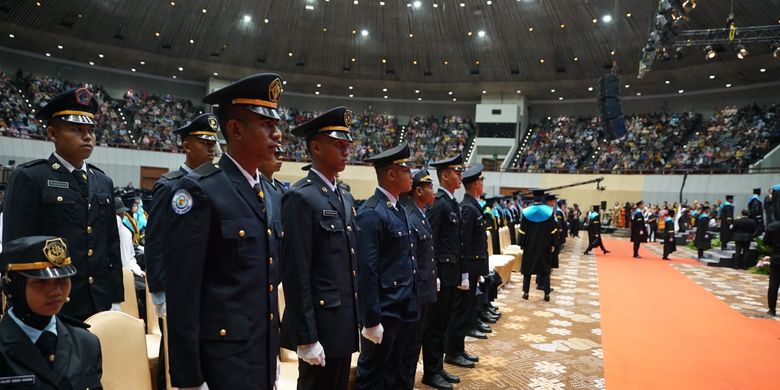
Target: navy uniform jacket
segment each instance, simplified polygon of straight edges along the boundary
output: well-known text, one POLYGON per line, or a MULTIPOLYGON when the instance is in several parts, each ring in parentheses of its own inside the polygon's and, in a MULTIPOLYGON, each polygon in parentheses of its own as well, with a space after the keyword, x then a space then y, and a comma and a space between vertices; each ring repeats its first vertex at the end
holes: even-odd
MULTIPOLYGON (((478 270, 476 275, 483 276, 488 275, 490 271, 488 261, 487 239, 486 232, 486 223, 482 209, 477 200, 470 195, 466 194, 460 204, 463 224, 462 231, 462 238, 463 242, 462 251, 464 261, 469 262, 469 270, 478 270)), ((512 230, 515 224, 510 224, 512 230)))
POLYGON ((351 195, 341 187, 342 199, 314 172, 310 171, 307 177, 299 181, 285 192, 282 202, 282 223, 285 234, 282 244, 282 258, 281 265, 286 307, 283 318, 281 337, 283 347, 295 351, 298 345, 310 344, 319 341, 324 348, 326 356, 337 357, 349 356, 358 350, 357 301, 356 227, 355 218, 356 214, 351 195))
MULTIPOLYGON (((167 297, 171 383, 176 387, 198 386, 206 379, 205 374, 221 367, 227 358, 244 361, 243 370, 253 372, 252 378, 231 376, 229 372, 220 373, 229 379, 222 388, 272 388, 275 380, 279 341, 277 286, 277 260, 269 257, 269 236, 275 234, 269 224, 266 212, 257 195, 235 164, 227 155, 223 155, 218 164, 204 164, 180 180, 174 188, 171 205, 172 210, 168 228, 165 269, 167 277, 167 297)), ((210 375, 210 381, 222 380, 217 376, 210 375)), ((208 383, 213 387, 221 384, 208 383)))
POLYGON ((719 212, 720 228, 720 234, 721 242, 725 243, 732 240, 734 219, 734 206, 728 202, 724 202, 721 207, 719 212))
POLYGON ((748 217, 742 217, 735 220, 734 225, 733 240, 736 242, 751 242, 757 235, 757 226, 756 222, 752 219, 748 217))
POLYGON ((89 192, 86 197, 81 193, 77 180, 52 153, 48 160, 36 160, 20 165, 10 179, 5 198, 3 218, 3 243, 17 238, 35 235, 48 235, 62 237, 67 241, 72 261, 79 273, 71 277, 72 284, 69 303, 65 304, 62 310, 64 314, 82 320, 97 312, 110 309, 112 303, 122 302, 124 298, 119 240, 113 197, 113 184, 110 178, 92 164, 87 164, 89 192))
POLYGON ((146 277, 151 293, 166 292, 166 279, 164 269, 165 246, 167 242, 167 232, 166 221, 170 218, 171 200, 174 186, 188 173, 182 168, 178 170, 169 172, 162 175, 154 185, 152 200, 149 206, 149 216, 146 229, 144 250, 146 263, 146 277))
POLYGON ((281 204, 284 191, 282 183, 275 179, 270 180, 263 176, 261 180, 264 186, 265 200, 268 214, 275 234, 269 237, 269 242, 270 256, 276 259, 281 259, 281 241, 284 235, 281 220, 281 204))
POLYGON ((468 272, 468 267, 462 259, 462 239, 461 235, 462 223, 460 208, 456 200, 451 198, 443 189, 439 189, 434 202, 426 211, 426 215, 433 229, 435 254, 442 288, 459 286, 461 282, 461 274, 468 272))
POLYGON ((642 243, 647 242, 647 235, 645 229, 645 219, 643 213, 638 209, 633 212, 631 223, 631 235, 630 242, 638 242, 642 243))
POLYGON ((66 324, 58 318, 57 323, 57 339, 54 366, 50 367, 39 350, 10 316, 4 316, 0 321, 0 377, 33 375, 35 379, 35 384, 5 387, 0 384, 0 388, 52 390, 69 390, 102 389, 100 381, 102 373, 100 342, 97 337, 84 329, 66 324))
POLYGON ((411 227, 414 245, 413 258, 417 268, 416 279, 419 305, 423 305, 432 303, 437 301, 436 281, 438 274, 436 261, 434 257, 434 247, 432 229, 423 211, 418 208, 413 202, 409 201, 404 205, 407 215, 408 222, 411 227))
POLYGON ((406 321, 416 321, 419 316, 415 282, 417 270, 412 259, 414 246, 409 225, 400 201, 394 209, 386 195, 377 189, 374 195, 363 203, 357 213, 357 223, 360 228, 357 235, 358 249, 358 290, 360 298, 358 302, 359 317, 364 327, 370 328, 380 324, 382 317, 391 317, 406 321))

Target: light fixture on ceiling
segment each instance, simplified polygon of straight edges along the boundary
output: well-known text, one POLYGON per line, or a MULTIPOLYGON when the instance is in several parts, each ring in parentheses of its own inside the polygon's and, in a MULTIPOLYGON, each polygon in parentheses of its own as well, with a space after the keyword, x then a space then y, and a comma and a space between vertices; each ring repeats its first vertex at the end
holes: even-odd
POLYGON ((213 76, 219 76, 219 73, 217 72, 213 72, 213 76))
POLYGON ((711 45, 707 45, 704 49, 705 57, 706 60, 714 59, 717 55, 717 53, 713 48, 711 45))
POLYGON ((563 24, 560 24, 560 28, 563 29, 565 29, 565 24, 561 23, 563 24))
POLYGON ((762 73, 765 73, 766 72, 766 68, 761 68, 759 71, 762 73))
POLYGON ((204 14, 207 13, 207 9, 205 8, 204 8, 200 11, 204 14))
POLYGON ((612 22, 612 16, 609 14, 605 14, 607 15, 602 16, 601 20, 605 23, 609 23, 612 22))
POLYGON ((417 98, 418 101, 422 101, 422 98, 420 97, 417 98))
POLYGON ((684 91, 685 90, 681 89, 679 90, 678 91, 679 95, 680 94, 684 93, 684 91))
POLYGON ((383 88, 382 91, 383 92, 387 92, 387 88, 383 88))
POLYGON ((482 94, 486 94, 488 92, 486 90, 482 90, 482 94))
POLYGON ((12 33, 8 35, 10 36, 9 37, 13 39, 14 37, 15 39, 15 35, 12 33))
POLYGON ((516 92, 517 94, 521 94, 523 92, 521 90, 517 90, 516 92))
POLYGON ((543 58, 541 58, 540 61, 541 64, 544 64, 545 62, 543 58))
POLYGON ((265 24, 268 24, 269 23, 269 19, 265 18, 264 21, 265 24))
POLYGON ((353 94, 349 94, 349 97, 352 98, 355 96, 353 94))
POLYGON ((630 84, 626 84, 625 87, 626 89, 630 88, 630 84))
POLYGON ((90 61, 89 64, 90 66, 94 66, 96 64, 92 61, 90 61))
POLYGON ((418 89, 414 90, 415 95, 416 94, 419 94, 421 92, 419 91, 421 90, 418 89))
POLYGON ((369 33, 368 30, 364 29, 360 31, 361 35, 361 36, 366 37, 370 34, 369 33))
POLYGON ((131 72, 136 72, 136 68, 131 68, 131 72))
POLYGON ((322 84, 319 83, 317 84, 316 85, 317 88, 321 88, 322 84))
POLYGON ((534 28, 533 27, 529 27, 528 31, 531 32, 535 31, 534 30, 534 28))
POLYGON ((671 83, 670 80, 665 80, 665 84, 668 85, 671 83))
POLYGON ((559 97, 558 99, 559 101, 563 101, 565 99, 563 97, 559 97))
POLYGON ((172 75, 173 80, 174 79, 177 79, 177 76, 176 75, 172 75))
POLYGON ((62 45, 58 45, 57 48, 61 50, 63 49, 63 46, 62 45))
POLYGON ((465 7, 465 3, 462 2, 460 3, 459 4, 460 7, 465 7))
POLYGON ((468 31, 467 34, 467 36, 471 36, 474 34, 470 31, 468 31))
POLYGON ((479 30, 481 31, 478 31, 477 35, 480 37, 485 37, 486 33, 484 30, 479 30))
POLYGON ((450 91, 449 90, 448 95, 452 96, 450 95, 453 95, 453 93, 454 92, 450 91))
POLYGON ((726 88, 731 88, 732 86, 732 84, 730 83, 728 83, 726 84, 725 85, 726 88))
POLYGON ((579 58, 578 60, 578 57, 575 57, 573 58, 574 62, 578 62, 579 58))
POLYGON ((194 44, 195 42, 195 40, 194 39, 190 39, 189 42, 190 44, 194 44))
POLYGON ((386 64, 387 60, 384 58, 380 61, 384 64, 386 64))
POLYGON ((418 0, 417 0, 412 3, 412 4, 414 7, 415 8, 420 8, 422 6, 422 2, 418 0))
POLYGON ((155 34, 153 34, 157 37, 160 37, 160 32, 155 32, 155 34))
POLYGON ((293 53, 292 52, 288 52, 288 57, 292 57, 293 55, 293 53))
POLYGON ((185 71, 184 70, 184 68, 182 67, 178 67, 178 70, 181 72, 185 71))
POLYGON ((747 57, 749 53, 745 46, 741 44, 740 44, 735 47, 735 51, 737 52, 737 58, 741 60, 747 57))
POLYGON ((252 19, 250 15, 245 15, 243 16, 243 20, 246 24, 247 23, 251 22, 252 19))
POLYGON ((709 79, 711 79, 711 80, 716 78, 717 77, 713 74, 711 75, 709 75, 709 79))
POLYGON ((350 90, 353 90, 354 87, 352 86, 348 86, 349 91, 350 90))
POLYGON ((285 79, 282 83, 283 85, 287 85, 287 81, 285 79))
POLYGON ((597 18, 593 18, 592 21, 593 24, 595 24, 599 21, 598 20, 597 18))
POLYGON ((386 99, 389 97, 386 95, 384 95, 383 98, 386 99))
POLYGON ((555 93, 557 91, 554 89, 550 89, 551 94, 552 93, 555 93))
POLYGON ((413 33, 409 33, 408 36, 409 38, 413 38, 414 36, 414 34, 413 33))
POLYGON ((314 5, 310 4, 306 4, 304 8, 307 10, 314 10, 314 5))
POLYGON ((632 15, 632 13, 631 12, 627 12, 626 15, 626 17, 630 18, 632 15))
POLYGON ((104 59, 104 55, 102 54, 98 54, 98 57, 102 59, 103 57, 104 59))
POLYGON ((642 93, 641 92, 637 92, 636 95, 637 96, 642 96, 642 93))
POLYGON ((315 95, 319 95, 321 93, 319 91, 315 91, 315 95))
POLYGON ((145 65, 145 61, 140 61, 140 63, 139 61, 140 65, 145 65))
POLYGON ((453 102, 457 101, 457 98, 453 98, 452 100, 453 102))
POLYGON ((593 87, 588 87, 588 91, 591 92, 593 91, 593 87))
POLYGON ((384 1, 380 1, 379 4, 380 6, 384 6, 385 4, 385 2, 384 1))

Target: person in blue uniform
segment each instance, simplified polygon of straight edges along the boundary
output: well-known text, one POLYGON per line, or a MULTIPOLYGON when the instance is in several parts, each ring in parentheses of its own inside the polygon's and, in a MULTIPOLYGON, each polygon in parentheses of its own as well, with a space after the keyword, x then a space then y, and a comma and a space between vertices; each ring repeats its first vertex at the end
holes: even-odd
MULTIPOLYGON (((430 324, 430 306, 436 302, 439 281, 438 280, 437 265, 434 256, 433 236, 432 229, 425 214, 425 208, 433 204, 435 194, 431 177, 426 169, 412 170, 412 190, 408 192, 403 206, 407 214, 407 218, 411 227, 414 246, 413 254, 416 259, 414 263, 417 267, 416 277, 417 299, 419 305, 420 319, 415 325, 413 332, 413 337, 409 339, 402 355, 401 368, 398 372, 396 382, 398 389, 413 390, 416 370, 422 346, 422 335, 424 331, 430 324)), ((449 383, 440 378, 440 386, 452 388, 449 383)))
POLYGON ((594 205, 591 212, 587 215, 588 225, 587 229, 588 233, 589 245, 583 254, 589 255, 591 250, 595 249, 598 245, 604 254, 611 252, 604 247, 601 235, 600 209, 598 205, 594 205))
POLYGON ((443 379, 451 384, 459 382, 460 378, 447 372, 443 366, 445 351, 448 355, 446 361, 450 364, 471 368, 475 364, 458 353, 451 355, 454 336, 451 326, 455 309, 462 301, 469 288, 468 269, 462 258, 462 239, 461 235, 462 225, 460 207, 453 193, 461 186, 463 169, 462 164, 462 155, 458 155, 431 163, 435 169, 441 187, 437 193, 433 204, 425 212, 433 231, 434 241, 434 255, 437 261, 440 283, 440 290, 437 296, 437 301, 430 308, 430 323, 423 335, 424 374, 421 383, 435 387, 443 379))
MULTIPOLYGON (((167 241, 167 229, 166 224, 170 214, 170 203, 173 189, 180 179, 190 172, 203 164, 213 161, 217 139, 218 123, 217 117, 212 114, 208 113, 194 118, 191 122, 173 131, 181 139, 182 149, 185 155, 185 160, 179 169, 165 173, 158 179, 153 188, 152 199, 146 206, 149 211, 149 217, 146 229, 144 253, 146 264, 146 277, 150 292, 157 316, 161 318, 166 315, 166 301, 165 297, 166 281, 164 269, 164 252, 167 241)), ((159 386, 165 384, 165 361, 164 346, 162 342, 160 347, 158 375, 156 379, 159 386)))
POLYGON ((2 288, 10 307, 0 321, 0 388, 56 390, 73 389, 102 389, 101 381, 102 369, 100 343, 97 337, 85 329, 87 325, 60 313, 71 290, 71 278, 77 273, 66 243, 62 238, 51 236, 27 236, 6 242, 0 257, 0 269, 3 273, 2 288))
POLYGON ((53 99, 34 116, 47 122, 47 134, 54 144, 55 152, 46 159, 34 160, 20 165, 11 176, 5 198, 3 217, 3 242, 9 242, 16 238, 37 235, 49 235, 61 237, 70 244, 73 264, 78 272, 72 279, 70 302, 65 304, 62 312, 82 321, 96 312, 112 309, 118 310, 124 298, 119 241, 112 194, 114 187, 112 180, 98 168, 86 162, 95 147, 95 117, 98 105, 91 91, 85 88, 67 90, 53 99))
POLYGON ((761 192, 761 188, 755 188, 751 197, 748 201, 747 207, 749 212, 749 217, 755 221, 758 227, 758 231, 757 234, 761 235, 764 231, 764 213, 763 206, 762 202, 760 198, 761 192))
POLYGON ((196 388, 205 383, 211 389, 271 389, 277 379, 277 360, 279 349, 279 322, 277 292, 277 274, 278 260, 270 256, 270 237, 275 234, 268 212, 258 168, 262 161, 272 159, 282 137, 277 125, 280 118, 277 109, 282 82, 276 74, 255 74, 235 82, 206 96, 203 103, 218 105, 219 128, 227 142, 227 148, 217 164, 206 163, 186 175, 175 185, 169 205, 171 209, 165 254, 166 302, 168 315, 169 353, 171 385, 181 388, 196 388))
POLYGON ((351 112, 345 107, 336 107, 292 130, 293 135, 305 138, 307 150, 313 161, 307 176, 293 185, 282 197, 282 224, 285 235, 282 241, 282 278, 286 303, 283 318, 281 338, 283 348, 297 351, 299 359, 298 372, 298 389, 348 389, 351 354, 358 350, 358 326, 356 302, 359 298, 357 289, 356 236, 356 212, 352 196, 337 184, 338 173, 344 170, 348 161, 352 142, 350 130, 353 121, 351 112))
MULTIPOLYGON (((482 173, 484 168, 482 164, 476 164, 465 170, 462 179, 465 191, 464 197, 460 204, 463 223, 462 234, 463 240, 462 257, 468 268, 469 280, 469 289, 464 301, 462 312, 455 313, 456 323, 455 327, 461 335, 458 339, 457 349, 466 359, 476 362, 480 361, 478 356, 465 351, 465 336, 472 336, 481 333, 492 333, 492 329, 480 319, 477 307, 477 296, 478 286, 485 282, 485 278, 489 273, 486 227, 486 222, 483 215, 483 209, 478 200, 484 190, 482 173)), ((510 229, 514 229, 514 223, 510 222, 510 229)), ((512 218, 510 210, 506 208, 509 213, 508 218, 512 218)))
POLYGON ((696 228, 695 239, 694 243, 698 251, 698 258, 701 259, 704 257, 703 252, 711 248, 711 238, 708 231, 709 225, 709 215, 710 209, 708 205, 704 205, 696 217, 695 228, 696 228))
POLYGON ((728 242, 732 240, 734 225, 734 216, 733 195, 726 195, 725 200, 721 205, 718 211, 718 215, 720 224, 720 231, 721 249, 726 250, 728 242))
POLYGON ((645 218, 642 211, 643 201, 640 200, 636 205, 634 210, 631 215, 630 224, 631 234, 630 239, 633 244, 633 258, 640 258, 639 253, 640 244, 647 242, 647 234, 645 226, 645 218))
MULTIPOLYGON (((545 196, 544 191, 534 190, 534 202, 531 206, 524 209, 521 225, 519 244, 524 250, 521 266, 521 272, 523 276, 523 299, 528 299, 531 279, 532 275, 536 275, 541 280, 549 276, 551 270, 550 257, 556 249, 555 239, 558 233, 558 226, 555 219, 552 207, 543 204, 545 196)), ((544 300, 549 301, 551 287, 549 283, 544 284, 540 283, 544 289, 544 300)))
POLYGON ((403 353, 409 339, 414 337, 413 329, 419 318, 419 305, 417 299, 416 274, 417 270, 414 243, 408 218, 399 200, 400 195, 411 190, 412 182, 409 159, 410 153, 408 142, 402 144, 364 160, 375 167, 378 184, 375 194, 362 203, 357 213, 358 233, 357 264, 359 294, 358 309, 362 328, 361 347, 355 385, 355 389, 397 389, 400 385, 395 383, 396 375, 400 370, 403 353))
POLYGON ((664 242, 663 247, 663 254, 662 259, 669 260, 668 256, 672 253, 676 251, 675 230, 674 226, 674 222, 675 210, 669 209, 664 219, 664 233, 663 238, 664 242))

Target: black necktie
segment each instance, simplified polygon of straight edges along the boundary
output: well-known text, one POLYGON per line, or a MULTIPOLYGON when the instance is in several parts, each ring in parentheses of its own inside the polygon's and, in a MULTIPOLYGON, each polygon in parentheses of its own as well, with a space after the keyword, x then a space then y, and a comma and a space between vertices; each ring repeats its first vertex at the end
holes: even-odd
POLYGON ((50 367, 53 366, 55 359, 56 346, 57 336, 53 333, 49 331, 44 331, 39 337, 35 344, 50 367))
POLYGON ((265 199, 265 194, 263 186, 261 182, 257 182, 253 187, 253 188, 257 195, 257 197, 261 205, 261 212, 265 213, 266 212, 265 199))
POLYGON ((72 173, 75 179, 79 185, 79 189, 85 197, 88 193, 88 188, 87 177, 86 173, 78 169, 73 169, 72 173))

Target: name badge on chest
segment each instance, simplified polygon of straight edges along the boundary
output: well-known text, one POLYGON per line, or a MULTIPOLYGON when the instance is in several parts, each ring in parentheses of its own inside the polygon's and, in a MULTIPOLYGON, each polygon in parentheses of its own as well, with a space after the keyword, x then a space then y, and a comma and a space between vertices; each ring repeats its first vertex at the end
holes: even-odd
POLYGON ((69 184, 68 182, 53 180, 48 180, 47 182, 47 186, 53 188, 61 188, 65 189, 69 188, 69 184))

